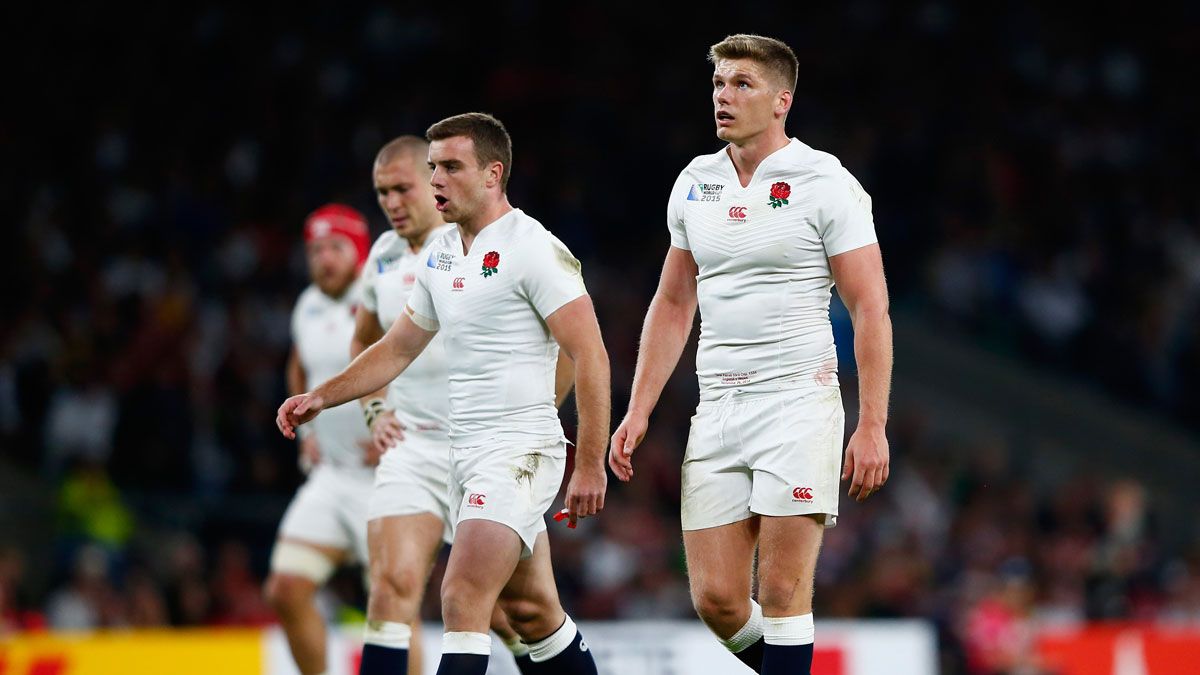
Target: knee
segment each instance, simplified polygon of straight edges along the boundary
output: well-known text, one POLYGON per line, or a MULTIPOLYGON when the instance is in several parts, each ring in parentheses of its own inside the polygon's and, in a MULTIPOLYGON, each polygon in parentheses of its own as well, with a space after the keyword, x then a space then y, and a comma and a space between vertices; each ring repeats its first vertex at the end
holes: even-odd
POLYGON ((371 590, 372 594, 389 601, 407 601, 415 599, 419 596, 424 585, 423 581, 414 569, 383 569, 373 565, 370 572, 371 590))
POLYGON ((309 580, 295 576, 283 574, 271 574, 264 585, 264 595, 269 605, 278 613, 283 616, 290 615, 311 602, 316 586, 309 580))
POLYGON ((718 585, 707 585, 699 587, 693 587, 692 592, 694 608, 698 614, 706 623, 722 625, 735 621, 744 613, 749 601, 749 596, 718 585))
POLYGON ((558 620, 560 612, 557 604, 538 598, 501 598, 499 603, 513 630, 525 640, 535 640, 543 638, 557 630, 560 624, 558 620))
POLYGON ((441 592, 442 611, 444 623, 459 625, 477 616, 483 603, 483 592, 469 581, 459 580, 453 580, 448 578, 443 581, 441 592))
POLYGON ((811 582, 806 583, 804 579, 792 577, 764 576, 759 580, 759 602, 767 615, 778 616, 788 616, 798 613, 805 613, 811 608, 812 592, 811 582))

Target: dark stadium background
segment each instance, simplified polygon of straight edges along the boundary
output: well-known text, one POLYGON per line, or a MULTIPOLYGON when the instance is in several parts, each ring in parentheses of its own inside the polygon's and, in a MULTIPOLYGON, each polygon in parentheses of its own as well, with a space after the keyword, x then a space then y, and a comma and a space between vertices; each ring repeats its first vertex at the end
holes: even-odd
MULTIPOLYGON (((511 200, 543 222, 581 258, 613 363, 614 425, 625 408, 640 325, 668 240, 663 218, 667 189, 691 156, 718 150, 710 110, 706 47, 730 32, 760 32, 786 40, 800 56, 800 81, 789 133, 839 157, 871 194, 893 300, 897 368, 890 431, 894 469, 889 487, 862 506, 843 499, 841 524, 828 534, 818 573, 815 614, 820 618, 921 617, 937 626, 944 672, 990 673, 987 621, 1012 629, 1118 619, 1170 623, 1200 623, 1200 189, 1200 10, 1166 4, 1050 6, 1034 2, 976 3, 858 1, 841 3, 746 2, 647 9, 526 2, 481 6, 379 4, 261 9, 166 3, 132 12, 105 4, 8 8, 0 171, 7 223, 0 273, 6 297, 0 347, 0 636, 38 627, 242 625, 272 620, 258 590, 278 519, 299 481, 295 448, 275 431, 291 305, 306 281, 299 233, 304 214, 327 201, 346 201, 369 215, 375 235, 387 225, 373 202, 369 164, 381 143, 456 113, 482 109, 505 121, 515 141, 511 200)), ((696 395, 692 345, 658 407, 632 486, 611 481, 607 510, 574 533, 556 531, 556 561, 567 606, 582 619, 692 617, 683 571, 678 516, 679 463, 696 395)), ((852 410, 855 388, 848 318, 834 305, 844 390, 852 410)), ((349 615, 362 594, 349 573, 337 585, 349 615)), ((425 615, 439 616, 433 592, 425 615)))

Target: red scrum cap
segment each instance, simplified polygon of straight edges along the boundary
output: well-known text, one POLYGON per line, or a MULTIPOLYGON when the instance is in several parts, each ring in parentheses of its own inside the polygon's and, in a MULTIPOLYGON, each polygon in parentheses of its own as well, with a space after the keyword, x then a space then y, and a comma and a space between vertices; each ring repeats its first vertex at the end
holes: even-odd
POLYGON ((370 246, 369 231, 365 217, 354 208, 342 204, 332 203, 318 208, 306 218, 304 228, 304 241, 308 242, 316 239, 333 236, 340 236, 346 238, 354 245, 358 255, 358 264, 360 268, 366 261, 370 246))

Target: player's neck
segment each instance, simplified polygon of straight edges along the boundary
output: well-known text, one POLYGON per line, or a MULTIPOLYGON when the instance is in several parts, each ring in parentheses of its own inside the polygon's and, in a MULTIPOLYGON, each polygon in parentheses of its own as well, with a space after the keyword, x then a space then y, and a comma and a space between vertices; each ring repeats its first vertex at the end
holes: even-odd
POLYGON ((354 284, 354 281, 357 280, 357 275, 347 283, 339 288, 327 290, 323 289, 318 286, 318 289, 329 298, 334 301, 339 301, 344 298, 354 284))
POLYGON ((740 182, 743 187, 747 186, 752 179, 759 165, 769 156, 787 145, 791 142, 782 126, 771 128, 751 138, 740 144, 730 143, 726 149, 733 163, 740 182))
POLYGON ((414 253, 421 251, 430 234, 435 229, 434 227, 430 227, 420 232, 422 233, 410 237, 401 235, 407 241, 410 251, 414 253))
POLYGON ((495 222, 514 209, 509 202, 505 194, 500 199, 490 204, 485 208, 474 214, 460 219, 458 225, 463 245, 463 254, 468 255, 475 239, 483 229, 495 222))

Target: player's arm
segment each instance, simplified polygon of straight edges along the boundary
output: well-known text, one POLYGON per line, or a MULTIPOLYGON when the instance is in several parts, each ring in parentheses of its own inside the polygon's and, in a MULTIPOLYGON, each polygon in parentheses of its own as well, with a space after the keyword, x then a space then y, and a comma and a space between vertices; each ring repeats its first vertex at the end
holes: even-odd
MULTIPOLYGON (((289 353, 285 369, 285 377, 287 389, 289 396, 294 396, 305 392, 307 388, 307 378, 296 347, 294 343, 289 353)), ((320 449, 315 438, 309 433, 301 433, 300 437, 298 461, 302 471, 306 473, 320 461, 320 449)))
POLYGON ((849 494, 861 502, 886 482, 890 472, 889 448, 885 433, 889 402, 893 356, 892 333, 888 295, 879 244, 870 244, 829 258, 832 273, 838 293, 850 314, 854 330, 854 350, 858 369, 860 408, 859 423, 847 447, 843 480, 853 478, 849 494))
POLYGON ((560 407, 571 392, 574 386, 575 378, 575 368, 573 360, 568 356, 564 350, 560 349, 559 356, 556 364, 555 381, 555 401, 556 407, 560 407))
POLYGON ((407 306, 404 312, 383 337, 356 357, 345 370, 308 393, 288 398, 279 409, 276 422, 282 434, 294 439, 296 427, 310 420, 326 407, 334 407, 379 390, 405 370, 430 342, 436 333, 437 323, 416 313, 407 306))
POLYGON ((307 391, 306 380, 306 375, 300 360, 297 348, 293 345, 289 352, 285 370, 285 375, 287 390, 290 397, 307 391))
POLYGON ((576 401, 579 421, 574 468, 566 493, 566 504, 572 524, 577 518, 593 515, 603 508, 607 477, 604 465, 604 455, 610 421, 610 367, 591 299, 588 295, 582 295, 558 308, 545 319, 551 333, 575 366, 576 401))
POLYGON ((612 438, 609 465, 620 480, 627 481, 633 477, 632 452, 642 441, 648 426, 648 419, 667 381, 675 368, 690 334, 697 306, 696 280, 698 269, 692 252, 672 246, 668 250, 657 290, 652 300, 644 322, 628 411, 612 438))
MULTIPOLYGON (((378 458, 393 444, 402 440, 404 428, 397 419, 394 412, 387 407, 386 402, 388 384, 381 388, 359 398, 371 435, 371 443, 366 460, 370 466, 378 462, 378 458)), ((355 330, 350 343, 350 357, 354 359, 384 336, 385 332, 381 326, 377 313, 361 307, 356 314, 355 330)))

